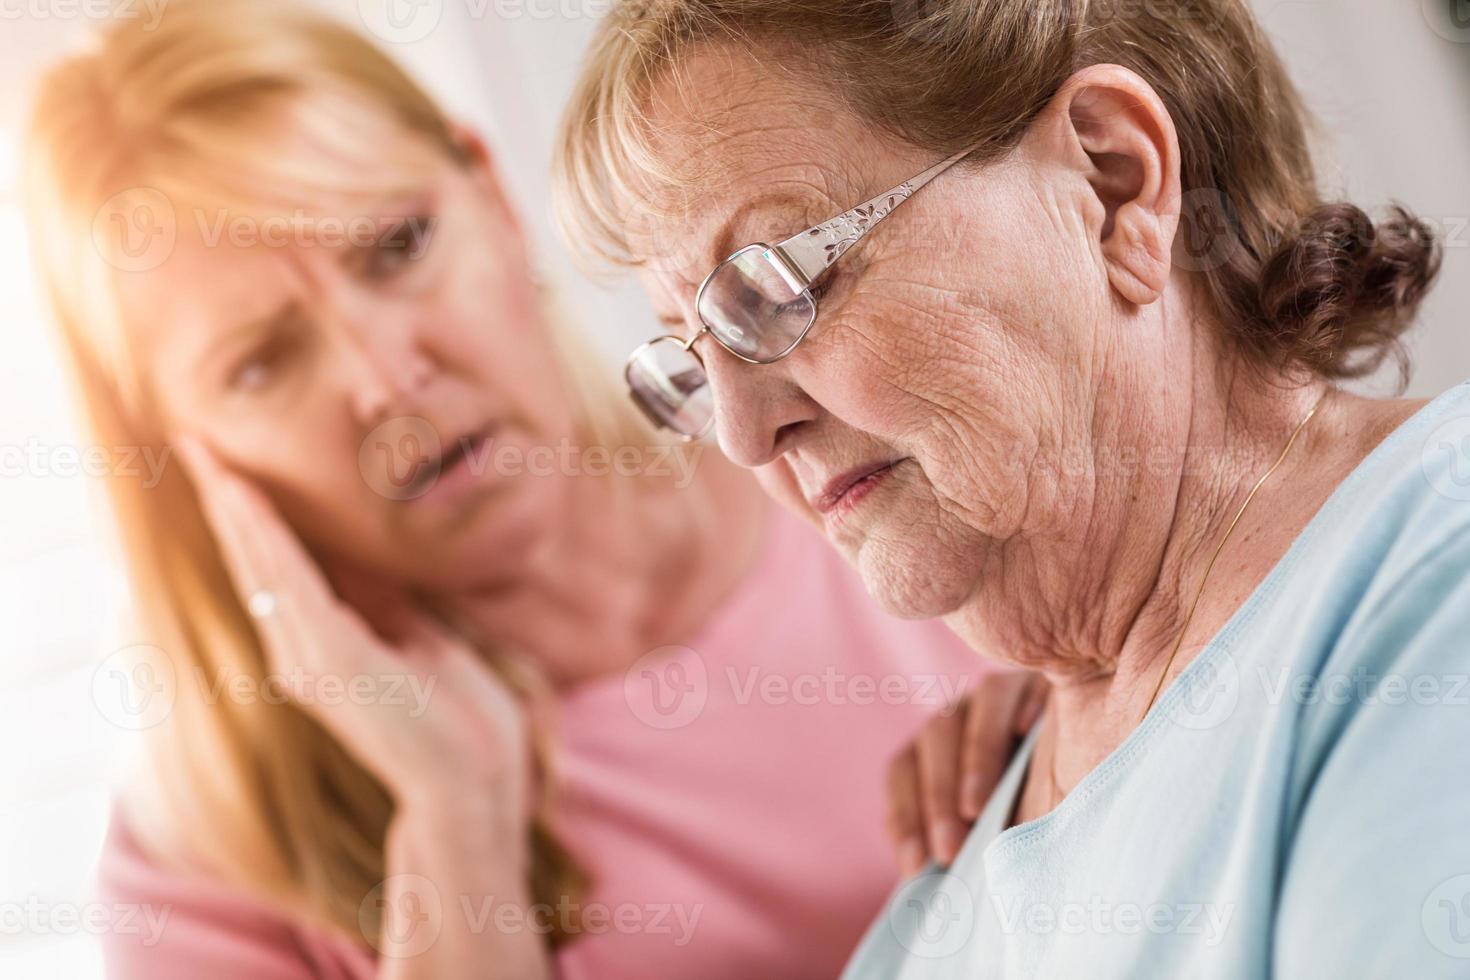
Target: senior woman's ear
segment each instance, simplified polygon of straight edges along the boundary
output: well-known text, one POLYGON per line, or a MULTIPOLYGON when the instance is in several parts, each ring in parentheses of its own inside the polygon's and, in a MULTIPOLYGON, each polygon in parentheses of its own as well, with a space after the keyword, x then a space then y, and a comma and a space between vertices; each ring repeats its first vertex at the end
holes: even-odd
POLYGON ((1169 112, 1151 86, 1131 70, 1115 65, 1097 65, 1076 72, 1063 86, 1039 119, 1033 151, 1048 157, 1048 162, 1081 175, 1092 192, 1085 203, 1084 227, 1097 238, 1112 287, 1130 303, 1145 306, 1158 298, 1167 285, 1180 207, 1180 164, 1177 134, 1169 112))

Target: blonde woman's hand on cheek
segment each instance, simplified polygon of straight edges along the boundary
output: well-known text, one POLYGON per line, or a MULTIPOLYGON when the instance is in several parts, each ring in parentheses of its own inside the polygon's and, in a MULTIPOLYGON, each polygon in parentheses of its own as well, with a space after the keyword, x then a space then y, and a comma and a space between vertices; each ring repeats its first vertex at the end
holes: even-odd
POLYGON ((276 677, 296 704, 319 723, 381 781, 396 803, 388 833, 381 936, 369 938, 383 955, 379 975, 393 978, 477 976, 540 977, 548 970, 540 939, 533 930, 474 929, 460 912, 460 896, 477 896, 529 906, 529 825, 534 806, 533 757, 526 710, 470 645, 460 640, 398 590, 368 580, 347 581, 354 602, 345 601, 260 488, 222 463, 201 441, 183 437, 178 444, 239 597, 255 619, 270 674, 276 677), (394 928, 394 910, 417 916, 431 906, 443 910, 431 944, 423 950, 422 930, 394 928))
POLYGON ((1012 670, 983 677, 975 691, 931 718, 909 744, 891 761, 888 774, 889 828, 894 840, 901 873, 906 877, 919 872, 930 859, 945 867, 955 859, 969 830, 1001 778, 1022 737, 1030 730, 1044 706, 1050 688, 1039 674, 1012 670))

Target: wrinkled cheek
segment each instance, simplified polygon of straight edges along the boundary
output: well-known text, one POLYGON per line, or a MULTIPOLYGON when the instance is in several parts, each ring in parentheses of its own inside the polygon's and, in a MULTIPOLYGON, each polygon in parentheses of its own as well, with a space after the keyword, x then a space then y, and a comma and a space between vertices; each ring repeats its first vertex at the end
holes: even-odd
POLYGON ((823 408, 853 428, 898 446, 898 437, 912 430, 925 416, 924 406, 914 389, 915 380, 922 375, 923 365, 910 346, 899 342, 897 331, 881 323, 845 320, 832 326, 807 350, 798 352, 806 355, 798 382, 823 408))
POLYGON ((1005 538, 1020 528, 1023 519, 1036 453, 1036 433, 1025 404, 1024 385, 997 379, 989 368, 991 361, 966 360, 961 352, 952 360, 936 359, 934 372, 915 399, 908 439, 937 497, 950 515, 989 536, 1005 538))
POLYGON ((950 527, 966 527, 988 538, 1008 538, 1021 528, 1029 495, 1030 468, 1028 462, 1031 455, 1002 429, 976 429, 971 418, 934 418, 915 439, 913 454, 934 497, 936 511, 950 527))

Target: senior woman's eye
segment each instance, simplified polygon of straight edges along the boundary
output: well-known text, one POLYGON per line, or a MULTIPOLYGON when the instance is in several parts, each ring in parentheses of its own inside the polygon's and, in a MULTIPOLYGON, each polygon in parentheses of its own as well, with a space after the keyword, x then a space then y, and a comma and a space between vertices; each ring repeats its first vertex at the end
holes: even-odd
POLYGON ((407 266, 420 260, 427 252, 432 241, 435 218, 430 215, 416 215, 395 223, 381 236, 367 254, 363 271, 366 276, 373 279, 390 278, 400 272, 407 266))
MULTIPOLYGON (((813 299, 819 302, 830 293, 837 274, 829 269, 825 274, 808 287, 807 291, 813 299)), ((792 300, 777 306, 773 312, 777 317, 789 314, 806 312, 806 302, 804 298, 798 296, 792 300)))

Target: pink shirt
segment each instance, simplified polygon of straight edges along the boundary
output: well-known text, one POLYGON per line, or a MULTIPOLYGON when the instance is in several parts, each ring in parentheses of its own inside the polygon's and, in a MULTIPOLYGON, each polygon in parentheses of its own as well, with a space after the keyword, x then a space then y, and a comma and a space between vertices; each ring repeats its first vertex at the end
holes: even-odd
MULTIPOLYGON (((597 880, 581 909, 589 932, 559 951, 556 967, 564 980, 664 977, 736 980, 835 977, 895 882, 896 869, 884 823, 884 780, 888 759, 951 697, 968 689, 988 667, 940 623, 896 621, 874 607, 857 576, 814 529, 775 506, 758 567, 688 646, 649 654, 624 675, 584 684, 565 693, 557 763, 563 783, 557 820, 563 837, 581 855, 597 880)), ((376 975, 372 953, 286 919, 240 891, 164 870, 147 859, 120 822, 115 822, 99 871, 106 900, 169 907, 160 938, 111 934, 105 939, 110 976, 126 980, 366 978, 376 975)))

